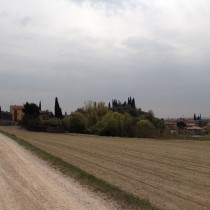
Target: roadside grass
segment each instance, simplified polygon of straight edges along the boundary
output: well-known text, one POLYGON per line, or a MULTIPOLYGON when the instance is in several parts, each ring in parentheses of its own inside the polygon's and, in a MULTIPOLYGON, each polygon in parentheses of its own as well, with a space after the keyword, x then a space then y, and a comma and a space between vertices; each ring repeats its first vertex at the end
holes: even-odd
POLYGON ((82 184, 89 187, 92 190, 99 193, 103 193, 107 198, 110 198, 114 200, 124 209, 135 210, 133 209, 140 210, 160 210, 159 208, 151 204, 151 203, 148 199, 140 198, 130 193, 128 193, 117 187, 84 171, 77 167, 65 161, 42 150, 31 144, 25 140, 20 138, 13 134, 8 133, 0 130, 0 134, 1 133, 17 142, 19 144, 23 146, 27 149, 29 150, 42 159, 48 162, 52 167, 57 169, 59 170, 64 174, 73 178, 78 181, 82 184))

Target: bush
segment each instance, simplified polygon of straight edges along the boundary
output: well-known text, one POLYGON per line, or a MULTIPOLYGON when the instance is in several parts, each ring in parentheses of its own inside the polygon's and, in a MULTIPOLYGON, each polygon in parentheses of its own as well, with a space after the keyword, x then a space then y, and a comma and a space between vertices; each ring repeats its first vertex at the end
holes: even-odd
POLYGON ((151 138, 155 136, 156 130, 153 124, 148 120, 141 120, 137 122, 135 132, 136 137, 145 138, 151 138))
POLYGON ((63 120, 56 118, 51 118, 53 119, 42 121, 41 119, 40 121, 42 125, 48 127, 52 127, 57 128, 55 127, 60 127, 64 126, 64 124, 63 120))
POLYGON ((131 136, 132 124, 132 117, 127 113, 123 114, 121 113, 109 111, 102 119, 100 125, 100 133, 101 135, 114 136, 131 136))
POLYGON ((108 110, 104 102, 100 102, 96 103, 97 102, 88 101, 90 102, 85 102, 85 106, 83 107, 84 113, 87 119, 87 125, 89 130, 96 131, 97 129, 97 124, 101 121, 102 117, 106 114, 108 110))
POLYGON ((68 131, 78 133, 84 133, 86 129, 87 120, 85 116, 80 112, 74 112, 69 116, 67 116, 64 120, 64 124, 68 131))

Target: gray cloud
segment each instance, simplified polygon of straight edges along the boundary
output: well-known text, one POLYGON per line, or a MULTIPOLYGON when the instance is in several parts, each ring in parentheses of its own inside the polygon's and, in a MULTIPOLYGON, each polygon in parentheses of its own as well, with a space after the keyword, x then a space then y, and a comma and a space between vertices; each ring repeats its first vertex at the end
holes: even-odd
MULTIPOLYGON (((118 7, 118 9, 120 5, 121 7, 125 1, 126 2, 125 0, 69 0, 79 4, 84 3, 90 2, 92 6, 101 5, 103 4, 104 5, 118 7)), ((133 1, 128 1, 131 2, 133 1)))
POLYGON ((86 1, 48 0, 44 1, 22 0, 18 2, 14 0, 10 0, 1 3, 0 10, 0 95, 2 108, 7 110, 11 103, 23 103, 29 101, 38 103, 41 99, 44 108, 53 110, 55 96, 57 96, 64 111, 70 112, 83 105, 83 101, 92 100, 110 102, 114 97, 124 101, 130 95, 136 98, 137 105, 145 110, 153 109, 159 117, 191 116, 196 112, 210 117, 209 108, 210 100, 207 93, 210 82, 209 63, 210 47, 209 37, 210 33, 209 2, 204 0, 199 1, 171 1, 169 5, 167 0, 155 1, 150 0, 114 1, 86 1))
POLYGON ((30 17, 26 16, 22 18, 21 17, 20 24, 23 26, 27 26, 30 22, 31 21, 30 17))
POLYGON ((173 50, 173 46, 168 45, 170 44, 164 43, 162 41, 162 43, 157 40, 150 40, 145 38, 137 37, 129 37, 128 40, 127 38, 123 44, 128 47, 139 52, 142 52, 146 54, 149 53, 153 54, 154 53, 169 52, 173 50))

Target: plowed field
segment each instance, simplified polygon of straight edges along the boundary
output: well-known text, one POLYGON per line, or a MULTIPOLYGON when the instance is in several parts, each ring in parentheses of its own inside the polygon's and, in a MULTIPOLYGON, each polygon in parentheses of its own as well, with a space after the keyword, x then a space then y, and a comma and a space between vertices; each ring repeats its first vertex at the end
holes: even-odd
POLYGON ((65 134, 55 134, 31 132, 26 131, 17 127, 0 127, 0 130, 6 131, 26 140, 36 146, 84 170, 121 188, 126 191, 141 197, 147 198, 155 205, 164 210, 202 210, 210 210, 210 142, 206 141, 164 140, 140 139, 118 138, 103 137, 83 135, 65 134))

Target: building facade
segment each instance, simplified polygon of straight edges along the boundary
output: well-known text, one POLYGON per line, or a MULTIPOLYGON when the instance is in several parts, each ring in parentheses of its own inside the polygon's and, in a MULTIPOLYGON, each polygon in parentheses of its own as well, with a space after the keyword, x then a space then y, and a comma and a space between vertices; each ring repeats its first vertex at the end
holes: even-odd
POLYGON ((20 105, 11 105, 10 108, 10 112, 12 116, 12 121, 16 123, 21 122, 23 118, 23 110, 24 106, 20 105))

